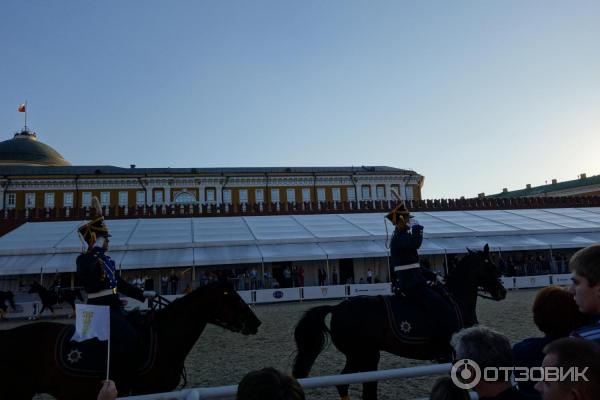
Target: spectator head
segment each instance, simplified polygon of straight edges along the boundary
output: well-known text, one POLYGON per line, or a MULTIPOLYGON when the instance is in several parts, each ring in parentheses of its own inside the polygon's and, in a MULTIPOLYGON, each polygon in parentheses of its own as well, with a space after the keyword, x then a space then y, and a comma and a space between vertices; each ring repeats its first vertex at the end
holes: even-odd
POLYGON ((586 324, 588 318, 579 311, 578 307, 570 293, 561 287, 553 285, 541 289, 537 294, 532 307, 534 322, 539 329, 548 336, 557 338, 568 336, 570 332, 586 324))
POLYGON ((569 264, 572 274, 572 284, 569 289, 575 300, 581 312, 588 315, 595 315, 600 314, 600 245, 593 245, 580 250, 573 255, 569 264))
POLYGON ((455 385, 452 381, 450 377, 442 377, 437 380, 432 388, 429 400, 469 400, 470 398, 468 391, 460 388, 455 385))
POLYGON ((305 400, 304 391, 298 382, 293 377, 286 375, 271 367, 259 370, 250 372, 244 376, 238 386, 236 400, 305 400))
POLYGON ((481 326, 477 326, 464 329, 453 335, 451 343, 456 353, 456 359, 469 359, 475 361, 479 366, 482 371, 487 367, 513 367, 512 349, 509 341, 507 337, 491 329, 481 326))
POLYGON ((555 400, 572 399, 585 400, 600 399, 600 347, 594 342, 576 338, 563 338, 552 342, 545 347, 544 352, 546 354, 541 367, 556 367, 561 368, 565 371, 574 367, 582 371, 587 368, 584 375, 587 380, 581 379, 576 380, 570 379, 558 382, 539 382, 534 386, 541 394, 544 400, 555 400))

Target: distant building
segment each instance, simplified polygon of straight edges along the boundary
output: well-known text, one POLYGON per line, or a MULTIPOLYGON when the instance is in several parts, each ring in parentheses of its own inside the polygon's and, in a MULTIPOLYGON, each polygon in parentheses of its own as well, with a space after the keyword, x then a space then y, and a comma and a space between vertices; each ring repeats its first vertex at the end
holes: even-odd
POLYGON ((583 172, 578 179, 560 182, 554 179, 548 184, 533 187, 529 184, 524 189, 508 191, 505 187, 501 193, 486 196, 492 198, 505 198, 528 197, 544 197, 548 196, 557 197, 582 196, 600 196, 600 175, 588 177, 583 172))
POLYGON ((378 200, 395 200, 390 191, 395 190, 403 200, 420 200, 424 177, 414 171, 382 166, 341 167, 175 168, 124 168, 112 166, 73 166, 51 147, 39 141, 36 134, 26 129, 14 135, 13 139, 0 142, 0 210, 67 209, 88 207, 91 203, 92 196, 97 196, 106 208, 129 208, 139 206, 202 205, 237 205, 242 207, 267 204, 338 203, 378 200))

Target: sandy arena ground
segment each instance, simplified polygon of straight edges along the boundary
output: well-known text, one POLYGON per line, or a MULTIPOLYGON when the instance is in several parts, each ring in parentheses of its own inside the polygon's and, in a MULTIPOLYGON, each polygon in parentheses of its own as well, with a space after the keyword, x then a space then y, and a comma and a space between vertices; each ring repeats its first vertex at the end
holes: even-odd
MULTIPOLYGON (((238 383, 246 372, 268 366, 272 366, 290 373, 295 348, 293 340, 293 328, 304 311, 312 307, 323 304, 337 304, 337 301, 273 304, 255 306, 255 312, 262 322, 259 332, 256 336, 246 336, 232 333, 211 325, 207 328, 186 360, 189 387, 232 385, 238 383)), ((493 328, 507 335, 513 343, 527 337, 540 335, 532 320, 531 306, 536 290, 509 291, 507 298, 501 302, 479 299, 478 314, 480 323, 493 328)), ((379 382, 379 398, 383 400, 409 399, 426 397, 435 377, 379 382)), ((344 363, 343 357, 332 345, 322 353, 314 365, 311 376, 338 374, 344 363)), ((388 369, 427 364, 427 362, 415 361, 394 356, 383 352, 379 369, 388 369)), ((307 391, 307 398, 313 400, 338 399, 337 391, 333 387, 307 391)), ((360 385, 352 385, 351 390, 351 398, 360 399, 360 385)), ((28 321, 0 323, 0 329, 5 329, 28 321)), ((38 400, 48 400, 51 396, 36 396, 38 400)))

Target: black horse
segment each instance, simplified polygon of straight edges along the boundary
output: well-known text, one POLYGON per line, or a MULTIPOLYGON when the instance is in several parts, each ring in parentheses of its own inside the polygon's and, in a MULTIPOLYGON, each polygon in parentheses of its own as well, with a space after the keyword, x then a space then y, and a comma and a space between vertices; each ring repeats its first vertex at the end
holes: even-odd
MULTIPOLYGON (((173 391, 179 383, 183 371, 185 359, 209 322, 234 332, 239 332, 245 335, 256 333, 261 322, 228 282, 220 281, 199 288, 169 304, 164 308, 148 315, 145 323, 136 324, 140 339, 138 363, 140 367, 131 385, 133 395, 173 391), (154 338, 149 341, 141 338, 154 338)), ((0 343, 10 343, 10 346, 0 346, 0 372, 3 382, 0 386, 0 399, 30 400, 35 393, 47 393, 62 400, 96 398, 103 378, 102 372, 94 376, 86 377, 75 376, 58 365, 56 345, 67 333, 72 334, 72 325, 49 322, 39 322, 0 332, 0 343)), ((117 388, 122 386, 116 381, 117 388)))
POLYGON ((39 318, 45 309, 49 309, 54 317, 54 311, 53 306, 66 302, 70 305, 74 315, 75 309, 75 302, 77 298, 82 301, 84 300, 80 289, 67 289, 63 288, 56 290, 47 289, 36 281, 31 284, 30 290, 28 292, 29 294, 36 293, 38 294, 42 303, 42 308, 37 314, 32 317, 39 318))
MULTIPOLYGON (((346 356, 346 364, 341 373, 350 373, 377 370, 381 350, 397 355, 415 359, 430 360, 447 357, 444 351, 449 349, 448 337, 444 339, 445 343, 428 341, 411 343, 400 339, 388 317, 388 313, 383 297, 360 297, 346 300, 335 306, 319 306, 308 310, 298 323, 295 329, 297 352, 293 368, 293 375, 297 378, 307 377, 316 359, 325 346, 328 332, 335 347, 346 356), (329 329, 325 323, 325 316, 332 313, 329 329)), ((444 286, 462 314, 462 326, 467 327, 477 323, 476 305, 479 288, 491 294, 493 299, 500 300, 506 296, 506 289, 502 286, 497 268, 489 258, 489 248, 486 244, 484 251, 470 252, 449 272, 444 286)), ((363 383, 363 399, 377 399, 377 382, 363 383)), ((413 315, 420 316, 422 325, 432 325, 431 316, 423 316, 413 303, 413 315)), ((336 387, 342 399, 348 399, 348 384, 336 387)), ((436 337, 435 332, 429 332, 428 337, 436 337)))
POLYGON ((7 314, 8 310, 8 308, 7 303, 8 303, 14 312, 16 309, 16 305, 14 301, 14 294, 10 291, 0 291, 0 319, 5 319, 5 315, 7 314))

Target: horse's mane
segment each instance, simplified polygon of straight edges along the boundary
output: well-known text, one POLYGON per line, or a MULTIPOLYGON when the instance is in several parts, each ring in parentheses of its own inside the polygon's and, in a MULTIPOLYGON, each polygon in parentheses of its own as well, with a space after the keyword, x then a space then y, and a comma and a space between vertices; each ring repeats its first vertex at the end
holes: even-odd
POLYGON ((177 314, 181 310, 189 309, 194 303, 198 297, 204 295, 206 291, 212 287, 219 285, 219 282, 214 282, 207 285, 201 286, 190 293, 182 296, 174 300, 164 308, 157 311, 155 316, 158 318, 164 318, 169 315, 177 314))

